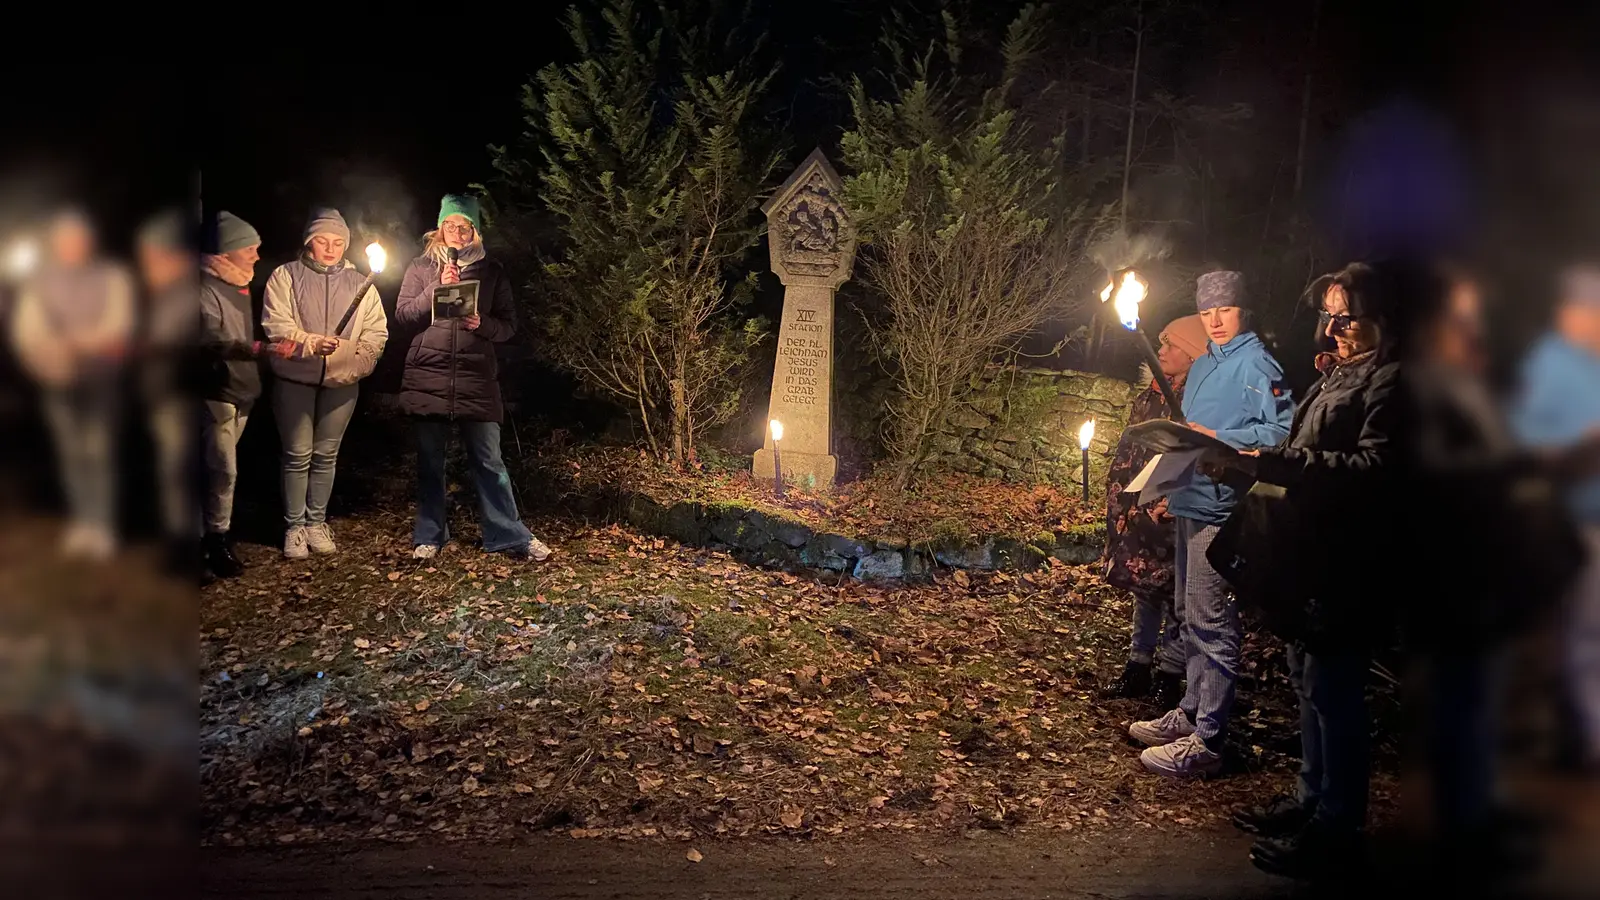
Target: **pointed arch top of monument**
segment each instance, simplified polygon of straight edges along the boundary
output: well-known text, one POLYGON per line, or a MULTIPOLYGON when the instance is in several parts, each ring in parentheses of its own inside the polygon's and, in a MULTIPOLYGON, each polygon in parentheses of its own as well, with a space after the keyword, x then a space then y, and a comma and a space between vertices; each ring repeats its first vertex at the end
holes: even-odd
POLYGON ((762 206, 762 212, 769 215, 812 177, 819 170, 831 189, 836 192, 842 189, 842 179, 829 161, 821 147, 817 147, 799 164, 793 172, 762 206))

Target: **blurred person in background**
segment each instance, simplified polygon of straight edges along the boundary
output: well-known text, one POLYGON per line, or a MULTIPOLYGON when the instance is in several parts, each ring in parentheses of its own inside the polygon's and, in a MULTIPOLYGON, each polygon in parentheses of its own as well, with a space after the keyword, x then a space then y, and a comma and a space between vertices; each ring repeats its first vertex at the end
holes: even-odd
POLYGON ((82 212, 65 211, 51 221, 44 263, 23 287, 13 310, 11 338, 19 361, 41 389, 44 410, 55 445, 71 521, 64 535, 63 552, 101 560, 114 556, 117 546, 116 438, 120 408, 120 379, 135 322, 134 281, 124 267, 98 257, 94 229, 82 212))
POLYGON ((200 303, 200 350, 204 359, 200 393, 204 403, 202 447, 206 473, 203 550, 207 573, 226 578, 240 575, 244 566, 233 552, 230 535, 234 495, 237 479, 237 446, 263 385, 259 360, 269 354, 295 353, 299 347, 289 340, 268 344, 258 339, 250 288, 262 241, 255 227, 229 212, 220 211, 216 217, 207 253, 202 257, 200 303))
POLYGON ((1410 398, 1408 504, 1419 520, 1407 522, 1413 559, 1405 569, 1404 642, 1426 675, 1426 759, 1431 773, 1431 809, 1438 873, 1463 883, 1525 869, 1537 861, 1534 824, 1502 798, 1497 756, 1500 733, 1500 697, 1508 645, 1531 631, 1574 580, 1584 557, 1581 539, 1557 503, 1556 486, 1600 458, 1600 443, 1557 454, 1531 454, 1519 449, 1488 379, 1480 287, 1468 273, 1452 271, 1448 290, 1416 296, 1406 310, 1416 337, 1405 361, 1407 394, 1410 398), (1461 524, 1440 529, 1438 522, 1461 524))
POLYGON ((359 392, 359 381, 372 373, 388 339, 388 321, 377 289, 369 286, 360 298, 355 295, 367 280, 345 257, 351 232, 338 209, 315 209, 304 230, 304 245, 298 258, 275 269, 266 285, 262 325, 271 339, 295 343, 301 352, 271 360, 276 380, 272 404, 283 448, 282 478, 286 528, 283 549, 285 559, 304 559, 312 552, 329 555, 337 549, 326 518, 340 444, 354 412, 359 392), (352 303, 360 303, 341 332, 334 333, 352 303))
MULTIPOLYGON (((1580 264, 1563 275, 1555 330, 1540 340, 1521 369, 1519 390, 1512 407, 1512 426, 1519 441, 1537 451, 1570 451, 1600 437, 1600 267, 1580 264)), ((1600 475, 1599 471, 1573 483, 1566 490, 1566 505, 1582 531, 1589 559, 1571 595, 1565 628, 1571 699, 1582 731, 1581 765, 1592 773, 1600 763, 1600 475)))
POLYGON ((510 280, 499 261, 487 257, 480 229, 480 208, 476 197, 454 194, 443 197, 435 230, 424 236, 424 252, 407 265, 396 306, 396 323, 414 333, 406 353, 400 400, 402 410, 416 420, 418 503, 413 535, 414 558, 431 560, 449 540, 446 471, 448 439, 453 426, 459 425, 477 488, 482 549, 541 561, 552 553, 520 520, 515 494, 501 452, 501 422, 504 415, 495 345, 509 340, 516 332, 517 320, 510 280), (479 280, 478 316, 433 319, 432 295, 437 286, 479 280))
MULTIPOLYGON (((1104 692, 1107 698, 1142 698, 1154 691, 1154 705, 1159 713, 1178 707, 1187 656, 1181 638, 1174 597, 1175 526, 1164 498, 1147 508, 1137 505, 1138 493, 1123 493, 1123 489, 1148 463, 1154 454, 1131 440, 1125 433, 1119 442, 1107 478, 1107 542, 1105 554, 1107 582, 1132 593, 1134 600, 1131 649, 1124 671, 1104 692)), ((1206 352, 1207 335, 1199 314, 1174 319, 1159 335, 1158 360, 1181 404, 1184 380, 1195 360, 1206 352)), ((1127 425, 1170 417, 1170 409, 1151 372, 1144 372, 1148 387, 1133 400, 1127 425)))
POLYGON ((197 512, 190 483, 195 410, 186 385, 189 358, 198 339, 199 315, 198 257, 193 248, 187 221, 182 213, 172 209, 150 219, 140 228, 136 240, 138 261, 145 291, 145 302, 140 320, 139 388, 155 453, 156 483, 161 509, 161 520, 168 544, 168 564, 175 574, 197 575, 195 548, 197 512))
POLYGON ((1408 292, 1429 289, 1386 267, 1354 263, 1314 287, 1323 332, 1335 345, 1333 365, 1310 389, 1296 411, 1287 440, 1277 447, 1253 449, 1213 460, 1261 483, 1284 489, 1283 511, 1308 529, 1297 529, 1294 543, 1272 565, 1296 573, 1291 595, 1273 598, 1267 616, 1269 627, 1286 642, 1290 678, 1299 697, 1302 757, 1296 792, 1234 816, 1236 826, 1261 838, 1251 850, 1251 860, 1262 870, 1291 877, 1325 877, 1362 860, 1370 775, 1370 740, 1364 688, 1372 654, 1393 634, 1386 621, 1394 599, 1380 574, 1365 572, 1359 560, 1379 559, 1396 536, 1387 510, 1397 483, 1400 365, 1392 322, 1394 308, 1408 292))
MULTIPOLYGON (((1176 519, 1175 596, 1181 636, 1187 655, 1187 686, 1181 704, 1157 719, 1132 723, 1128 735, 1147 747, 1139 757, 1145 770, 1170 777, 1202 777, 1220 773, 1229 722, 1236 695, 1242 634, 1237 606, 1229 588, 1207 557, 1207 550, 1238 499, 1233 486, 1199 473, 1194 478, 1168 495, 1168 510, 1176 519)), ((1181 412, 1191 428, 1241 450, 1274 446, 1287 435, 1293 412, 1293 400, 1281 368, 1251 326, 1242 272, 1216 271, 1198 277, 1195 300, 1210 343, 1187 374, 1181 412)))

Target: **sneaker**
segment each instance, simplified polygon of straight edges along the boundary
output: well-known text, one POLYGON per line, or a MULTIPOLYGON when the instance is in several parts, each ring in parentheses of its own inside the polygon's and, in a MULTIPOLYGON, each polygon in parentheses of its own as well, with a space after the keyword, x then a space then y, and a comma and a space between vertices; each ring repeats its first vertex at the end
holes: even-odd
POLYGON ((86 526, 79 524, 71 524, 63 531, 60 549, 62 555, 69 558, 75 558, 87 555, 88 551, 93 539, 90 529, 86 526))
POLYGON ((296 525, 287 529, 284 542, 283 553, 284 557, 291 560, 308 558, 309 554, 308 541, 305 527, 296 525))
POLYGON ((434 558, 439 552, 439 546, 430 544, 422 544, 414 547, 412 555, 412 559, 423 560, 429 560, 434 558))
POLYGON ((552 554, 552 550, 540 540, 536 538, 531 537, 525 554, 534 561, 542 561, 548 558, 552 554))
POLYGON ((90 529, 84 551, 84 555, 89 559, 96 562, 106 562, 113 558, 117 551, 117 539, 112 532, 103 528, 95 527, 90 529))
POLYGON ((1134 722, 1129 729, 1129 736, 1150 748, 1172 743, 1193 734, 1195 727, 1183 710, 1174 708, 1158 719, 1134 722))
POLYGON ((325 523, 318 523, 305 528, 306 543, 311 551, 321 554, 330 554, 336 551, 336 545, 332 537, 330 527, 325 523))
POLYGON ((1191 734, 1167 744, 1149 747, 1140 754, 1140 761, 1145 769, 1153 773, 1176 778, 1205 777, 1219 773, 1223 765, 1223 756, 1209 749, 1198 736, 1191 734))
POLYGON ((1101 694, 1102 699, 1114 699, 1144 697, 1149 693, 1152 682, 1151 664, 1129 661, 1120 676, 1109 683, 1101 694))
POLYGON ((1278 795, 1266 804, 1236 811, 1230 818, 1234 826, 1245 833, 1271 838, 1290 836, 1298 832, 1310 821, 1312 810, 1306 806, 1295 795, 1278 795))

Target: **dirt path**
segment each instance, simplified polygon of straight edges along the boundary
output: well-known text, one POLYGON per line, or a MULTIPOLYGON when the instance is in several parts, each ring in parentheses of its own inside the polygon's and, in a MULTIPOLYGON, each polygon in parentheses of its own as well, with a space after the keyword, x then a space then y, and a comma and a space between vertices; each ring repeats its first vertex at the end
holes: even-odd
POLYGON ((450 846, 383 846, 350 851, 211 851, 202 859, 202 896, 235 898, 303 897, 468 898, 708 898, 952 898, 1226 897, 1253 898, 1292 896, 1292 885, 1256 872, 1245 859, 1248 843, 1232 833, 1191 834, 1177 839, 1155 835, 1043 833, 1022 836, 969 831, 970 837, 879 835, 864 839, 803 842, 730 842, 703 844, 701 863, 687 860, 687 844, 540 839, 512 847, 450 846), (1170 864, 1180 854, 1196 861, 1187 868, 1170 864))
MULTIPOLYGON (((1025 830, 1011 834, 972 830, 958 836, 878 834, 860 838, 807 841, 644 842, 584 841, 548 836, 513 845, 348 845, 320 848, 202 851, 201 896, 236 899, 292 897, 409 898, 538 898, 542 900, 647 897, 656 900, 735 900, 839 897, 860 900, 1014 898, 1264 898, 1385 894, 1413 875, 1416 852, 1390 840, 1374 848, 1374 870, 1356 882, 1328 892, 1261 874, 1247 862, 1248 838, 1226 829, 1200 829, 1178 834, 1119 829, 1093 832, 1025 830), (704 856, 697 864, 686 857, 692 845, 704 856)), ((1600 877, 1593 849, 1600 831, 1572 831, 1549 844, 1550 866, 1507 896, 1591 897, 1600 877)), ((1424 881, 1416 890, 1437 890, 1438 884, 1424 881)))

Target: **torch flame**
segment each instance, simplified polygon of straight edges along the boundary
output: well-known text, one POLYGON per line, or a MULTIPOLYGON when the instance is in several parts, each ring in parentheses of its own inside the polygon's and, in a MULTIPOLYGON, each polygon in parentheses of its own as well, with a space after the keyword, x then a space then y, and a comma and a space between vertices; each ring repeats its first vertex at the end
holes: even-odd
POLYGON ((386 264, 386 253, 383 247, 377 242, 373 242, 366 249, 370 270, 375 274, 382 272, 386 264))
POLYGON ((1095 433, 1095 421, 1091 419, 1085 422, 1080 428, 1078 434, 1079 445, 1081 449, 1088 449, 1095 433))
POLYGON ((1128 271, 1123 277, 1120 287, 1110 283, 1103 289, 1100 295, 1102 303, 1110 300, 1115 292, 1114 308, 1121 323, 1129 330, 1136 330, 1139 320, 1139 305, 1147 293, 1147 287, 1133 271, 1128 271))
POLYGON ((38 255, 38 245, 30 239, 23 239, 12 247, 7 262, 7 267, 12 275, 19 278, 25 277, 31 274, 37 263, 38 255))
POLYGON ((781 440, 783 435, 783 424, 778 420, 774 419, 769 422, 772 438, 775 442, 781 440))

